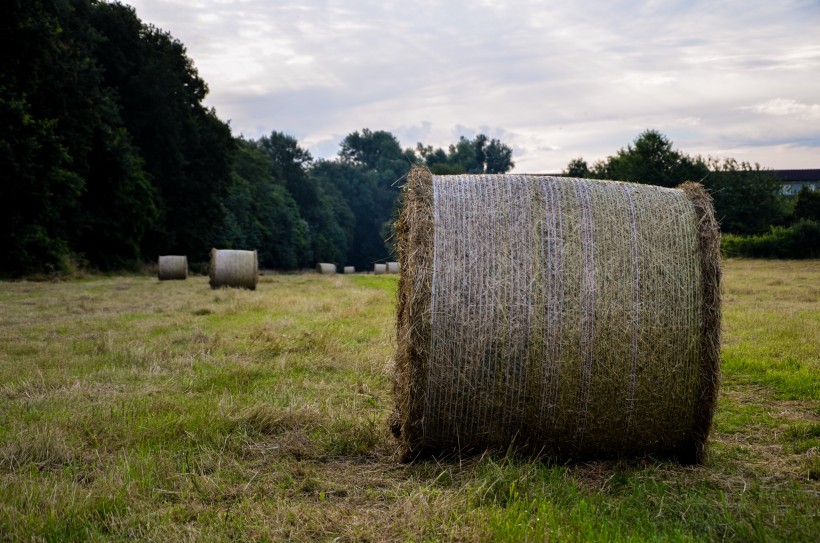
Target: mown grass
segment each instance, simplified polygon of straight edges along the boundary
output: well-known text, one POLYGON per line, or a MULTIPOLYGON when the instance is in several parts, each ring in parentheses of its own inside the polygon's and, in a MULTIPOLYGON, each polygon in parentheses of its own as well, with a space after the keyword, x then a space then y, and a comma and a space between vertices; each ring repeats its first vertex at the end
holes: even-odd
POLYGON ((161 283, 150 277, 110 277, 58 283, 0 283, 0 539, 55 541, 317 540, 618 541, 815 541, 820 527, 820 311, 818 262, 726 261, 723 380, 707 465, 692 468, 650 459, 569 464, 523 458, 501 451, 474 457, 400 464, 385 421, 392 407, 389 374, 393 349, 395 276, 264 275, 257 291, 209 290, 206 278, 161 283))

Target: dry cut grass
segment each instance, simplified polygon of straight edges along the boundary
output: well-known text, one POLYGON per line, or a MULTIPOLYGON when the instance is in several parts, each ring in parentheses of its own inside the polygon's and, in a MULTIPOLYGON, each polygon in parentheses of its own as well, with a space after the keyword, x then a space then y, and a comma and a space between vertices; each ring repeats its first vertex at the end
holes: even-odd
POLYGON ((385 420, 393 406, 390 377, 393 345, 396 276, 263 275, 256 290, 210 290, 205 277, 165 283, 146 277, 93 278, 63 283, 0 283, 0 540, 60 541, 315 540, 360 541, 438 540, 581 541, 814 540, 820 528, 820 440, 818 263, 728 261, 726 265, 723 367, 724 377, 707 464, 696 468, 651 459, 565 464, 496 451, 473 457, 400 464, 385 420))

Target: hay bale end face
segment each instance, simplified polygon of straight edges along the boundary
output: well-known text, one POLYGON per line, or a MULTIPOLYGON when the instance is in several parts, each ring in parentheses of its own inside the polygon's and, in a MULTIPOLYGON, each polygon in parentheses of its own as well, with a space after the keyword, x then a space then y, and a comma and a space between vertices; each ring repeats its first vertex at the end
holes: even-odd
POLYGON ((386 272, 390 274, 398 274, 400 270, 400 266, 398 262, 387 262, 386 265, 386 272))
POLYGON ((347 274, 352 274, 356 271, 354 266, 345 266, 343 269, 344 273, 347 274))
POLYGON ((317 263, 316 268, 316 272, 320 274, 333 274, 337 273, 337 269, 335 264, 329 263, 317 263))
POLYGON ((387 265, 382 263, 376 263, 378 264, 374 264, 374 274, 378 275, 381 274, 385 274, 387 271, 387 265))
POLYGON ((223 287, 231 287, 255 290, 258 280, 258 257, 256 251, 240 250, 224 250, 212 249, 209 269, 210 285, 212 289, 223 287))
POLYGON ((167 280, 186 280, 188 273, 188 267, 187 256, 174 255, 158 256, 158 278, 160 281, 167 280))
POLYGON ((424 168, 413 168, 404 191, 404 205, 396 226, 401 274, 398 287, 397 342, 395 385, 396 410, 390 422, 408 460, 420 455, 510 447, 569 458, 612 457, 651 454, 674 457, 687 464, 703 461, 719 381, 720 275, 719 232, 709 196, 699 184, 688 183, 675 190, 627 183, 522 175, 434 176, 424 168))

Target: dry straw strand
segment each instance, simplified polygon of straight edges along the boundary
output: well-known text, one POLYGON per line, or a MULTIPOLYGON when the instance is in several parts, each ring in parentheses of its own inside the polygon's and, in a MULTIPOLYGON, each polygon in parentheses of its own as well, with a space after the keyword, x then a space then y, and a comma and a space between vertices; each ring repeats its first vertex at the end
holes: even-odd
POLYGON ((212 248, 209 271, 210 285, 212 289, 223 287, 234 287, 255 290, 258 280, 258 258, 256 250, 221 250, 212 248))
POLYGON ((414 168, 408 176, 402 212, 396 224, 401 275, 399 279, 395 389, 397 409, 390 421, 408 459, 419 454, 511 446, 576 458, 654 453, 674 456, 685 462, 702 462, 718 385, 720 279, 719 234, 708 195, 697 183, 671 189, 635 184, 540 176, 506 175, 434 176, 424 168, 414 168))
POLYGON ((187 256, 173 255, 158 256, 158 278, 160 281, 167 280, 183 280, 187 278, 188 270, 187 256))

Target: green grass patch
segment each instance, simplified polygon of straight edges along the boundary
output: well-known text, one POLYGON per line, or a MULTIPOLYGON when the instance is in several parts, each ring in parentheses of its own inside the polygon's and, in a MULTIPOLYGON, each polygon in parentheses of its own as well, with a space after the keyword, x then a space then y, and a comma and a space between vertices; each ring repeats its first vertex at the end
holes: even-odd
POLYGON ((0 302, 0 540, 79 541, 150 540, 537 541, 814 541, 820 528, 820 439, 818 262, 738 261, 725 262, 723 341, 723 381, 707 464, 693 468, 651 459, 562 464, 492 451, 477 457, 398 463, 386 420, 393 407, 390 375, 393 351, 396 276, 289 274, 263 275, 256 291, 210 290, 206 276, 162 283, 145 276, 84 277, 83 281, 2 283, 0 302))

